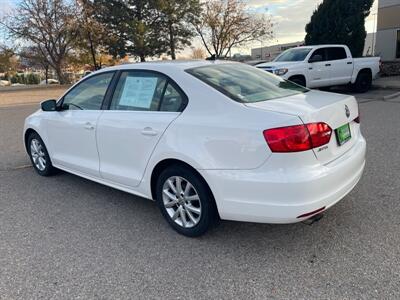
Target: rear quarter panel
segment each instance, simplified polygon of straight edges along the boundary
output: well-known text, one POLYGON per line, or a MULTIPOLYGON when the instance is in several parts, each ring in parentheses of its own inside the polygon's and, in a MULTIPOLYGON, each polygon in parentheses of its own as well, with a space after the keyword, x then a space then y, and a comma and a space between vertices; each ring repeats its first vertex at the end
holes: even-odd
POLYGON ((248 107, 231 99, 197 79, 186 73, 183 76, 185 80, 176 77, 178 83, 190 99, 188 105, 181 115, 171 123, 158 144, 152 156, 150 164, 165 158, 189 159, 194 167, 198 169, 255 169, 264 163, 271 154, 263 135, 263 130, 270 128, 302 123, 300 119, 294 116, 270 111, 263 111, 248 107))
POLYGON ((380 58, 378 57, 366 57, 362 58, 355 58, 353 59, 354 65, 354 69, 352 77, 352 83, 355 83, 356 80, 359 72, 363 69, 370 69, 372 73, 372 78, 376 78, 378 73, 379 73, 379 64, 380 58))

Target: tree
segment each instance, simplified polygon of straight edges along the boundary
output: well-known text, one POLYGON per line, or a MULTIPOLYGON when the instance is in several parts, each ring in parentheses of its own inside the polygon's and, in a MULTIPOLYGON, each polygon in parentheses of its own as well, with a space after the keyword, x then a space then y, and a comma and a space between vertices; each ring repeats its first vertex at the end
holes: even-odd
POLYGON ((309 23, 306 26, 306 36, 305 41, 306 45, 327 44, 344 44, 349 47, 354 57, 362 56, 366 36, 365 25, 365 18, 369 15, 373 0, 324 0, 314 12, 309 23))
POLYGON ((49 65, 49 60, 47 57, 43 56, 42 52, 36 47, 35 46, 31 46, 29 47, 24 47, 19 53, 22 62, 21 63, 31 68, 40 68, 44 70, 45 72, 45 80, 46 84, 48 83, 49 73, 50 63, 49 65))
POLYGON ((0 45, 0 72, 3 73, 7 73, 11 71, 15 72, 17 68, 18 62, 17 58, 15 54, 15 49, 9 48, 10 47, 0 45))
POLYGON ((104 45, 108 39, 108 35, 103 25, 95 18, 96 8, 93 2, 89 0, 76 0, 77 12, 77 17, 78 29, 79 33, 75 42, 76 48, 75 50, 80 52, 78 56, 86 58, 86 57, 90 57, 90 63, 95 71, 102 67, 101 55, 101 51, 104 45))
POLYGON ((25 40, 35 46, 42 56, 46 58, 49 64, 55 71, 61 84, 66 83, 67 79, 63 72, 64 61, 73 44, 77 34, 77 28, 75 20, 76 13, 74 6, 70 5, 69 0, 21 0, 13 13, 7 17, 7 21, 2 23, 9 31, 12 37, 25 40))
POLYGON ((160 33, 164 30, 159 10, 157 8, 156 0, 94 0, 94 4, 96 8, 97 19, 103 24, 111 38, 107 42, 107 46, 109 53, 116 57, 123 57, 130 54, 139 57, 141 61, 145 61, 146 57, 153 56, 158 56, 166 52, 165 43, 160 40, 160 33))
POLYGON ((195 47, 190 50, 192 50, 191 54, 191 58, 194 59, 202 59, 206 58, 206 54, 203 48, 198 48, 200 47, 196 48, 195 47))
POLYGON ((194 28, 190 24, 196 23, 196 20, 201 11, 201 8, 199 0, 189 0, 185 1, 177 0, 158 0, 157 7, 161 14, 161 21, 168 34, 166 38, 168 50, 168 53, 174 61, 176 58, 176 51, 182 49, 186 46, 190 45, 192 39, 195 35, 194 28))
POLYGON ((245 3, 241 0, 222 0, 220 1, 212 0, 205 3, 200 18, 199 22, 194 24, 197 32, 201 39, 207 51, 211 56, 220 57, 226 57, 230 52, 233 47, 237 47, 244 46, 256 40, 264 39, 268 39, 272 37, 272 23, 270 17, 264 14, 260 15, 254 14, 247 12, 245 3))

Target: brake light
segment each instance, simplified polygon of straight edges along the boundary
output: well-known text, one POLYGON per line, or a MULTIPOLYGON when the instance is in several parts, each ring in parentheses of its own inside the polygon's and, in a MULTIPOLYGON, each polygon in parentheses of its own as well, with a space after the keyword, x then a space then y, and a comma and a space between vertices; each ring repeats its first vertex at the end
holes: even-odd
POLYGON ((309 150, 326 144, 330 141, 332 130, 327 123, 319 122, 317 123, 311 123, 303 125, 296 125, 292 126, 269 129, 263 132, 264 137, 272 152, 297 152, 309 150))

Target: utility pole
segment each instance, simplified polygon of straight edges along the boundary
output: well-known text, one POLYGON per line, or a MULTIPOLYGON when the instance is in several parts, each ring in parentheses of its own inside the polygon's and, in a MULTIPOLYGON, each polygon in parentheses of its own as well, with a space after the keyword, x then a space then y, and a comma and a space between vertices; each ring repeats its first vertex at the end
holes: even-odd
POLYGON ((372 56, 376 55, 375 54, 375 35, 377 30, 376 25, 377 12, 373 14, 374 20, 373 32, 372 45, 372 56))

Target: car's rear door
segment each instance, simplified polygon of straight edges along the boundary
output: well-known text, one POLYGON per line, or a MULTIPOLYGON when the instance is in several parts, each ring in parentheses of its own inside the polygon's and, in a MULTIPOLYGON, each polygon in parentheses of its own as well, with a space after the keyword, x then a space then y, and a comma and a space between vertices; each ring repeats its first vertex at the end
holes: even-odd
POLYGON ((327 70, 330 75, 332 85, 339 85, 346 84, 350 83, 353 71, 353 62, 351 56, 349 58, 346 52, 344 47, 326 47, 327 60, 326 62, 327 70))
POLYGON ((47 132, 52 161, 55 165, 66 168, 70 170, 92 176, 99 177, 99 160, 96 143, 96 131, 97 121, 102 112, 102 103, 105 97, 115 72, 106 72, 100 74, 91 76, 81 82, 70 90, 61 100, 61 110, 50 114, 47 119, 47 132))
POLYGON ((188 99, 177 85, 164 75, 152 71, 130 70, 121 73, 108 109, 99 118, 97 130, 97 142, 100 161, 100 172, 102 177, 110 182, 129 187, 138 186, 143 176, 148 161, 159 140, 171 122, 178 117, 188 99))

